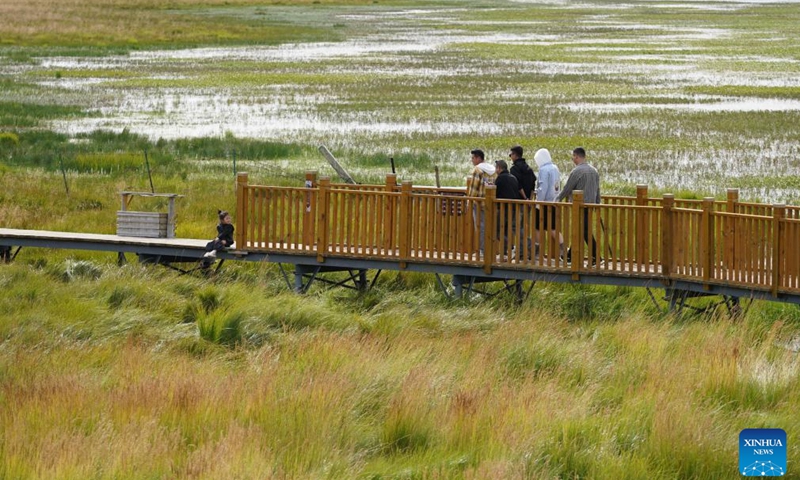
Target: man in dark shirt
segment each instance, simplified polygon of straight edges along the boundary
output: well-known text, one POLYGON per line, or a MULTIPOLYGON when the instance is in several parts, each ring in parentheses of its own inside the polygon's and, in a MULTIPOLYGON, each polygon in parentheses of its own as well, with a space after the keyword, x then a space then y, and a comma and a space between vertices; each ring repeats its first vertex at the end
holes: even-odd
POLYGON ((525 200, 533 200, 533 191, 536 181, 536 175, 527 163, 526 159, 523 156, 523 147, 516 145, 510 149, 509 156, 513 164, 509 172, 516 178, 519 185, 521 198, 525 200))
MULTIPOLYGON (((505 260, 510 255, 509 248, 509 238, 516 230, 516 219, 518 210, 516 205, 503 204, 497 206, 497 234, 499 239, 502 234, 503 242, 503 250, 502 254, 505 260)), ((509 173, 507 162, 500 160, 495 162, 495 166, 497 170, 497 177, 495 181, 497 199, 521 200, 519 185, 517 179, 509 173)))

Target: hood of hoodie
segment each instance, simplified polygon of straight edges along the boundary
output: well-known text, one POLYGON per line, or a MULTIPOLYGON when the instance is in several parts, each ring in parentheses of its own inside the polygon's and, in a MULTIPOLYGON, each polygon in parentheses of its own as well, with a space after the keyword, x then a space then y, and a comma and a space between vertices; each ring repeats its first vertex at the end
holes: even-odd
POLYGON ((543 148, 538 150, 535 154, 534 159, 539 168, 543 167, 542 166, 552 162, 550 152, 545 148, 543 148))
POLYGON ((484 162, 480 162, 476 167, 478 168, 488 175, 493 175, 496 173, 496 169, 494 165, 489 164, 491 163, 484 162))

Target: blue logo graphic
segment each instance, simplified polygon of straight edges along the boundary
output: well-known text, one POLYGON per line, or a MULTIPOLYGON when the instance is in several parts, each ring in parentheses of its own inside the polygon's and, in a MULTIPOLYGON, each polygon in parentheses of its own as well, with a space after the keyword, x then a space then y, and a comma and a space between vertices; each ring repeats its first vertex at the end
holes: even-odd
POLYGON ((739 437, 739 470, 742 476, 785 476, 787 469, 787 459, 786 432, 782 429, 743 429, 739 437))

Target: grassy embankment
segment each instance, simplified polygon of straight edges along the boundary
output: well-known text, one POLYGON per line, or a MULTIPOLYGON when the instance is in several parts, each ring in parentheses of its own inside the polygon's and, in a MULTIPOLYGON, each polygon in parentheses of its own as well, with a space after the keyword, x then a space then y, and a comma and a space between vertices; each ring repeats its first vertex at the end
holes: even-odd
MULTIPOLYGON (((315 289, 305 298, 288 293, 274 265, 227 265, 215 279, 197 279, 134 264, 119 268, 107 254, 25 250, 0 272, 0 478, 708 478, 735 477, 738 432, 745 427, 779 427, 788 430, 790 471, 800 460, 796 407, 800 401, 797 355, 800 313, 795 307, 760 303, 737 321, 721 315, 675 319, 656 312, 640 290, 537 285, 527 303, 515 309, 503 298, 479 303, 446 301, 429 275, 385 275, 370 294, 315 289)), ((140 151, 148 149, 158 190, 187 194, 179 206, 180 236, 205 238, 213 231, 215 209, 233 206, 231 149, 258 180, 298 185, 301 171, 318 160, 311 143, 262 142, 231 138, 151 142, 135 135, 98 133, 71 137, 46 131, 48 120, 97 114, 72 97, 12 78, 3 85, 21 98, 68 98, 66 102, 9 101, 1 103, 0 217, 4 226, 111 233, 119 189, 148 188, 140 151), (69 170, 70 196, 65 198, 58 157, 69 170)), ((631 162, 611 163, 612 153, 630 147, 639 154, 708 147, 725 138, 741 149, 757 137, 768 143, 794 142, 793 113, 663 115, 639 111, 631 116, 647 129, 616 123, 621 116, 601 115, 582 124, 582 115, 553 111, 541 120, 542 134, 501 134, 487 141, 496 154, 521 139, 534 145, 549 142, 563 149, 592 138, 607 170, 635 168, 631 162), (663 140, 679 124, 684 137, 663 140)), ((450 91, 476 102, 491 88, 528 89, 550 99, 574 96, 596 100, 649 98, 649 88, 602 78, 519 74, 502 77, 484 72, 468 80, 445 78, 410 86, 407 78, 378 77, 365 84, 346 71, 340 77, 308 76, 317 66, 288 65, 289 74, 357 102, 321 104, 321 111, 377 112, 410 119, 430 115, 443 122, 474 113, 474 107, 446 103, 450 91)), ((126 3, 100 7, 116 9, 142 44, 227 43, 207 30, 222 24, 180 12, 182 1, 144 15, 153 4, 126 3), (198 26, 197 35, 154 40, 145 23, 179 19, 198 26)), ((478 139, 474 134, 435 134, 389 137, 393 149, 410 148, 404 164, 428 170, 435 159, 478 139)), ((65 41, 73 26, 49 25, 66 33, 14 51, 18 58, 52 49, 129 50, 124 38, 105 48, 98 39, 122 27, 85 22, 86 36, 73 44, 65 41)), ((209 80, 202 68, 187 85, 213 87, 240 78, 242 86, 257 85, 267 76, 235 74, 241 63, 216 65, 225 74, 209 80)), ((380 180, 385 155, 373 152, 349 157, 372 180, 380 180)), ((509 102, 481 112, 491 119, 525 120, 531 108, 509 102)), ((468 46, 477 57, 518 58, 523 52, 479 44, 468 46)), ((230 42, 259 42, 259 26, 230 42)), ((422 67, 450 65, 436 56, 424 57, 422 67)), ((70 15, 101 12, 64 5, 70 15)), ((119 88, 137 88, 139 71, 119 88)), ((354 153, 372 140, 363 138, 351 147, 354 153)), ((150 79, 147 88, 175 80, 150 79)), ((640 170, 673 167, 657 162, 640 170)), ((31 73, 32 82, 54 71, 31 73)), ((491 18, 492 11, 466 14, 491 18)))

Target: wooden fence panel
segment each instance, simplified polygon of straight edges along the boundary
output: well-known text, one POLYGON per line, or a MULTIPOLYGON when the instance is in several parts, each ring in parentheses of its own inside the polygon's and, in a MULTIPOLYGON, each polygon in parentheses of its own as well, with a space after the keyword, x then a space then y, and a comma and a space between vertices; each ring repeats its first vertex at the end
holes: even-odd
POLYGON ((675 236, 672 243, 673 249, 671 253, 673 261, 673 276, 694 279, 702 278, 701 265, 701 231, 702 211, 697 209, 674 208, 671 214, 673 218, 673 229, 675 236))
POLYGON ((413 230, 417 233, 413 236, 411 245, 412 255, 416 258, 441 261, 445 263, 478 261, 477 256, 479 245, 477 241, 477 232, 478 226, 473 220, 473 209, 476 216, 479 212, 478 200, 462 196, 447 196, 431 194, 412 195, 411 214, 413 221, 413 230))
POLYGON ((362 257, 395 258, 399 255, 397 242, 399 238, 396 231, 387 231, 387 229, 399 228, 397 205, 399 194, 387 191, 384 187, 380 189, 336 189, 330 191, 329 211, 331 212, 328 225, 330 253, 349 256, 362 257))
POLYGON ((255 250, 298 251, 313 251, 315 246, 308 243, 307 238, 314 238, 314 232, 305 230, 313 227, 314 221, 307 224, 303 220, 304 212, 310 201, 309 193, 306 189, 279 187, 248 186, 243 189, 248 207, 247 211, 243 212, 246 223, 248 249, 255 250), (304 235, 311 236, 304 239, 304 235))
MULTIPOLYGON (((773 217, 717 212, 713 215, 721 225, 717 234, 717 243, 718 247, 715 253, 715 262, 718 268, 717 280, 735 284, 768 287, 772 285, 773 265, 773 247, 774 235, 778 233, 773 230, 773 217)), ((754 211, 765 212, 768 210, 759 208, 754 211)))
POLYGON ((781 281, 780 286, 782 290, 789 292, 800 292, 800 219, 791 218, 780 221, 780 251, 777 255, 781 262, 781 281))
MULTIPOLYGON (((666 258, 671 262, 664 270, 672 277, 772 290, 773 294, 800 290, 800 208, 738 202, 738 197, 725 202, 705 200, 705 216, 701 200, 674 200, 675 208, 669 207, 660 199, 648 199, 641 192, 639 198, 607 196, 600 205, 501 200, 494 200, 494 225, 486 225, 491 242, 486 251, 496 252, 484 267, 493 265, 579 273, 617 273, 647 277, 660 275, 660 262, 666 258), (577 265, 568 266, 561 253, 571 242, 577 265), (591 264, 593 238, 597 249, 597 264, 591 264), (584 220, 588 229, 588 246, 583 237, 584 220), (661 225, 668 212, 671 225, 661 225)), ((410 260, 440 263, 482 264, 479 255, 480 210, 485 200, 439 193, 438 189, 407 189, 407 202, 401 202, 400 188, 392 185, 334 188, 319 186, 312 188, 271 187, 242 184, 237 187, 237 216, 241 221, 242 248, 255 251, 318 252, 318 258, 340 256, 399 259, 402 238, 410 260)))

